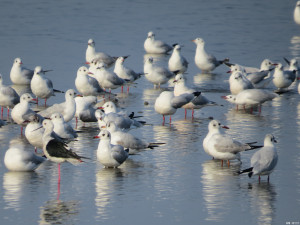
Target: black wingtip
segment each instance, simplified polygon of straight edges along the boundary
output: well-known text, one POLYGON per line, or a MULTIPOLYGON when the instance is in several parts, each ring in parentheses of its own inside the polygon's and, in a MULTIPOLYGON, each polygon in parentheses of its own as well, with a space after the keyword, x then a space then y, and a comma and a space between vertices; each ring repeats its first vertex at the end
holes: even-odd
POLYGON ((287 58, 283 57, 283 58, 288 65, 290 65, 290 62, 287 58))
POLYGON ((248 175, 249 178, 251 178, 253 174, 253 172, 249 172, 248 175))
POLYGON ((201 92, 199 91, 197 92, 193 92, 194 96, 198 96, 197 97, 201 95, 201 92))
POLYGON ((126 152, 129 153, 129 149, 125 149, 126 152))

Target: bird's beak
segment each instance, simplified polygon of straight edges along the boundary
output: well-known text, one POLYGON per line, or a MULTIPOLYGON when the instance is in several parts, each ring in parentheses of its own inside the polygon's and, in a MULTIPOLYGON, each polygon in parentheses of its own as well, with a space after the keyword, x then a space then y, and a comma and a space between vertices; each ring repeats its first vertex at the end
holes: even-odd
POLYGON ((54 70, 43 70, 43 73, 45 73, 53 71, 54 70))
POLYGON ((99 128, 104 129, 106 128, 106 126, 102 126, 99 128))
POLYGON ((97 107, 97 109, 105 109, 102 107, 97 107))
POLYGON ((190 40, 193 42, 195 42, 195 38, 194 40, 190 40))
POLYGON ((91 72, 88 72, 88 74, 93 75, 95 75, 91 72))
POLYGON ((227 96, 221 96, 221 98, 226 99, 227 99, 227 96))
POLYGON ((101 137, 97 135, 98 136, 94 136, 93 139, 97 139, 101 137))
POLYGON ((176 83, 177 81, 178 80, 174 80, 173 83, 176 83))
POLYGON ((228 127, 224 125, 222 126, 221 127, 225 129, 229 129, 229 127, 228 127))
POLYGON ((44 127, 42 126, 39 127, 31 131, 32 132, 42 128, 44 127))
POLYGON ((232 73, 232 71, 230 70, 225 73, 232 73))
POLYGON ((83 97, 83 95, 78 94, 77 97, 83 97))
POLYGON ((89 65, 90 63, 91 62, 86 62, 84 63, 89 65))

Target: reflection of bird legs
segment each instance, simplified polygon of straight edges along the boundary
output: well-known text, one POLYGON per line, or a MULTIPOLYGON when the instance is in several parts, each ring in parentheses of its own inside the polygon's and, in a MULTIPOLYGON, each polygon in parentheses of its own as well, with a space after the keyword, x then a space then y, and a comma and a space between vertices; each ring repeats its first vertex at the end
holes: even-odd
POLYGON ((60 163, 58 163, 58 184, 57 188, 58 186, 57 193, 57 200, 59 200, 60 194, 60 178, 61 180, 60 171, 60 163))

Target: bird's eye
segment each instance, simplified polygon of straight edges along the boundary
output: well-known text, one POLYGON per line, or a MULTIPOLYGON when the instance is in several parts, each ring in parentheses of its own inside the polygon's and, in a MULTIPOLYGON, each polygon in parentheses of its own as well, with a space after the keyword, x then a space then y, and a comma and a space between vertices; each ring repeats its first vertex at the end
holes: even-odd
POLYGON ((105 134, 102 134, 102 136, 105 136, 105 134))
POLYGON ((218 123, 219 126, 222 124, 218 123))

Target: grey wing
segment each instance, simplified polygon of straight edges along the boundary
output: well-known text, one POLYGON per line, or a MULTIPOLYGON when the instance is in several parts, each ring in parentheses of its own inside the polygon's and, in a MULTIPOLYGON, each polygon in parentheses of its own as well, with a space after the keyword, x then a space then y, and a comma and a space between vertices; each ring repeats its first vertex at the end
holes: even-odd
POLYGON ((8 96, 10 96, 10 98, 13 98, 13 103, 16 104, 20 102, 20 98, 16 91, 13 88, 9 87, 2 87, 1 90, 2 94, 8 96))
POLYGON ((88 77, 89 82, 97 91, 98 92, 103 92, 104 91, 101 87, 96 79, 92 77, 88 77))
POLYGON ((21 71, 22 76, 23 76, 31 80, 33 76, 34 72, 35 71, 26 68, 22 68, 22 73, 21 71))
POLYGON ((208 56, 208 61, 218 66, 219 64, 220 66, 220 62, 216 60, 218 59, 214 58, 216 57, 210 54, 208 56))
POLYGON ((49 88, 52 89, 53 89, 53 84, 51 80, 47 79, 46 78, 46 83, 49 88))
POLYGON ((272 170, 276 165, 278 160, 278 157, 276 153, 273 149, 271 149, 268 147, 263 147, 262 149, 258 151, 252 156, 251 161, 251 166, 254 167, 257 172, 260 172, 272 170))
POLYGON ((155 69, 157 73, 161 74, 166 77, 169 78, 171 78, 176 75, 165 68, 159 67, 158 67, 155 69))
POLYGON ((109 81, 115 85, 121 85, 125 83, 126 82, 115 74, 112 75, 114 76, 108 76, 107 79, 109 81))
POLYGON ((194 95, 192 94, 184 93, 186 94, 181 94, 183 95, 176 96, 171 100, 171 104, 173 108, 179 108, 188 103, 192 100, 194 99, 194 95))
POLYGON ((167 44, 162 41, 158 40, 157 39, 155 43, 156 47, 157 47, 165 49, 167 51, 169 51, 173 49, 170 45, 167 44))
POLYGON ((208 104, 212 104, 214 103, 210 101, 204 96, 203 96, 200 94, 199 96, 192 100, 192 103, 195 105, 199 106, 203 106, 208 104))
POLYGON ((67 132, 68 133, 73 137, 71 138, 77 138, 78 136, 77 132, 73 129, 71 125, 67 123, 64 124, 65 128, 65 129, 67 132))
POLYGON ((248 75, 247 76, 247 77, 252 83, 256 84, 262 81, 262 79, 263 81, 265 77, 268 76, 269 72, 270 71, 259 71, 261 72, 252 73, 248 75))
POLYGON ((296 77, 296 73, 293 71, 286 71, 287 73, 287 79, 293 81, 294 81, 296 77))
POLYGON ((128 158, 128 154, 124 149, 122 146, 118 145, 112 145, 112 149, 111 147, 112 152, 112 156, 117 162, 121 164, 128 158))
POLYGON ((189 64, 187 60, 183 57, 182 58, 182 62, 183 66, 188 67, 188 63, 189 64))
POLYGON ((250 146, 246 145, 234 140, 230 137, 226 135, 218 135, 218 136, 216 139, 216 144, 214 145, 217 151, 222 152, 226 152, 235 154, 239 152, 243 151, 246 149, 250 149, 250 146))
POLYGON ((59 104, 55 104, 42 111, 38 112, 38 114, 44 117, 48 117, 49 118, 52 114, 57 112, 58 113, 62 113, 64 111, 65 107, 65 102, 59 104))

